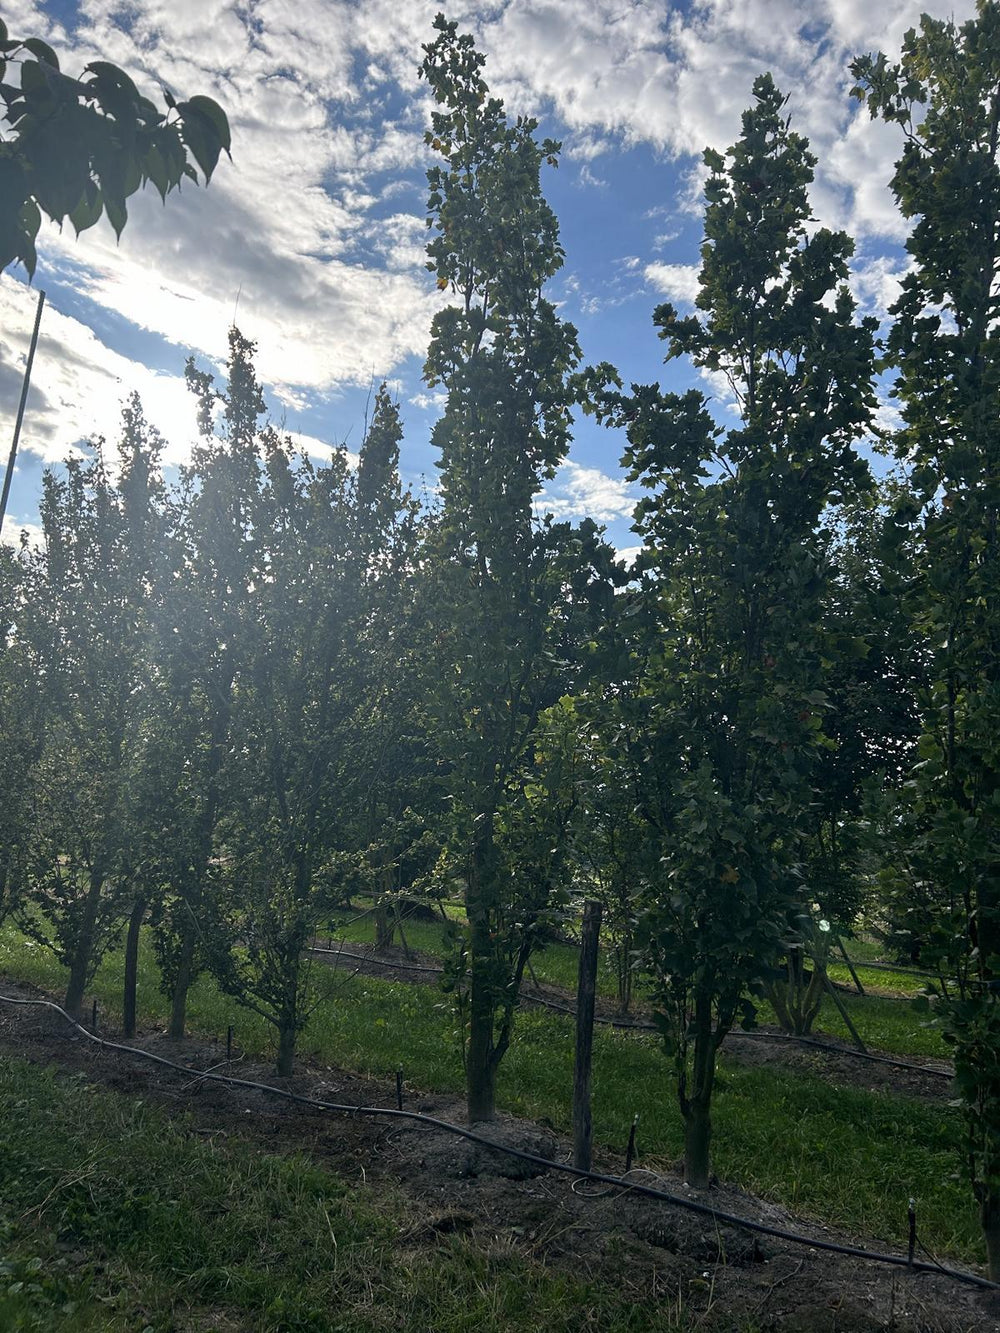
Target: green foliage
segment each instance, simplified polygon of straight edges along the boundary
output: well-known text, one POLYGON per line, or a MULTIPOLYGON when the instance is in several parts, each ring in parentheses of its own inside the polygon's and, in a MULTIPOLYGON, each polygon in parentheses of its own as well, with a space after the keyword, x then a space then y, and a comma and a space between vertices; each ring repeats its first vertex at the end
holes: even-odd
POLYGON ((147 583, 157 558, 163 492, 156 470, 160 442, 144 421, 135 397, 124 411, 119 484, 113 484, 100 440, 90 461, 69 460, 63 481, 46 473, 42 513, 45 553, 22 549, 21 558, 27 589, 17 628, 17 650, 34 677, 36 733, 32 769, 22 777, 30 794, 30 812, 22 846, 22 922, 30 930, 35 922, 28 898, 51 925, 59 955, 72 969, 66 1004, 75 1011, 93 971, 118 926, 124 898, 139 867, 142 834, 138 779, 149 738, 149 694, 143 687, 150 673, 147 583))
POLYGON ((922 959, 942 971, 941 1021, 954 1047, 970 1134, 969 1165, 990 1250, 991 1276, 1000 1279, 1000 1173, 994 1149, 1000 1130, 996 1072, 1000 1039, 996 987, 1000 969, 1000 690, 995 667, 1000 651, 1000 452, 995 425, 1000 402, 1000 331, 997 324, 998 259, 995 239, 1000 225, 1000 5, 980 0, 975 17, 962 25, 926 18, 905 39, 900 61, 891 66, 883 54, 855 61, 856 93, 876 116, 902 124, 907 138, 891 184, 902 214, 916 220, 907 245, 912 261, 897 301, 888 346, 905 423, 896 440, 897 453, 910 463, 908 490, 896 508, 897 541, 913 534, 919 575, 909 599, 911 622, 927 648, 929 678, 921 700, 924 726, 898 822, 908 841, 905 870, 924 898, 922 959))
POLYGON ((13 40, 0 20, 0 80, 11 63, 20 67, 19 86, 0 81, 3 116, 8 128, 0 146, 0 271, 19 259, 32 276, 36 262, 35 244, 43 212, 60 224, 68 218, 78 235, 106 215, 119 239, 127 220, 127 199, 150 181, 163 199, 186 178, 197 182, 197 173, 187 158, 190 153, 208 184, 222 150, 229 154, 231 139, 226 113, 210 98, 200 95, 178 102, 165 90, 166 113, 142 96, 127 73, 106 61, 90 62, 79 80, 62 74, 55 52, 41 39, 13 40))
MULTIPOLYGON (((539 189, 542 162, 555 163, 558 144, 535 141, 536 121, 522 117, 509 124, 500 100, 490 97, 473 40, 439 15, 421 69, 437 104, 427 142, 445 161, 428 172, 429 267, 438 274, 438 286, 458 298, 435 315, 424 376, 448 396, 432 438, 440 451, 442 511, 431 548, 428 590, 438 623, 437 655, 427 706, 450 791, 442 874, 463 881, 469 927, 467 946, 469 1103, 472 1119, 491 1118, 495 1072, 508 1046, 521 977, 540 921, 563 872, 562 832, 544 826, 563 820, 564 798, 545 809, 563 763, 535 733, 542 716, 567 691, 602 597, 609 595, 612 561, 592 522, 579 528, 534 522, 533 497, 566 454, 575 388, 570 376, 580 357, 574 328, 560 320, 542 288, 562 264, 557 224, 539 189), (550 832, 556 836, 556 858, 547 851, 550 832)), ((454 980, 465 984, 465 965, 457 955, 454 980)))
POLYGON ((742 420, 736 429, 718 429, 700 392, 665 394, 655 385, 601 395, 599 414, 628 430, 628 475, 652 492, 636 508, 642 614, 632 639, 632 679, 606 702, 603 736, 625 732, 625 771, 641 774, 640 807, 661 861, 650 883, 642 942, 689 1123, 708 1115, 717 1046, 739 1015, 751 1020, 746 988, 758 989, 809 886, 800 882, 816 752, 830 743, 823 733, 825 671, 837 648, 823 628, 823 602, 830 576, 825 510, 867 486, 867 471, 853 444, 868 428, 872 410, 873 320, 857 321, 845 282, 851 243, 843 234, 811 229, 808 190, 814 159, 783 117, 783 100, 768 76, 754 85, 755 106, 744 114, 742 137, 725 158, 711 150, 697 315, 682 319, 667 305, 654 315, 669 352, 725 378, 742 420))

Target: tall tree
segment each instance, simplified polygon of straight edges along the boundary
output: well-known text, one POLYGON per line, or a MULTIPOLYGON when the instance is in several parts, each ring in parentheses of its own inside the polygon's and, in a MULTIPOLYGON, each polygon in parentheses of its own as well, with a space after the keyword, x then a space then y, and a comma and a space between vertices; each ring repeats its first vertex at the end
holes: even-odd
POLYGON ((90 460, 69 460, 63 480, 46 473, 41 513, 45 547, 34 556, 30 591, 20 630, 31 647, 44 694, 45 734, 32 785, 33 823, 27 870, 41 925, 31 910, 23 915, 23 928, 54 950, 70 972, 64 1005, 76 1015, 97 965, 119 928, 134 880, 138 832, 134 799, 148 728, 149 633, 147 611, 149 567, 156 545, 149 540, 163 498, 156 466, 160 445, 155 433, 147 431, 134 401, 127 405, 118 484, 114 484, 100 440, 90 460))
POLYGON ((822 599, 829 575, 824 511, 866 484, 867 470, 852 446, 870 425, 873 321, 858 323, 845 281, 852 242, 843 234, 813 228, 808 193, 815 159, 784 117, 784 100, 768 75, 757 79, 738 143, 724 156, 707 150, 705 237, 695 315, 682 319, 669 304, 654 316, 671 358, 683 356, 725 382, 740 420, 733 429, 716 426, 701 393, 666 394, 653 385, 604 395, 601 412, 627 428, 630 477, 653 492, 636 509, 644 620, 634 639, 635 689, 610 701, 608 726, 630 731, 629 762, 644 772, 642 813, 658 846, 659 871, 643 921, 644 949, 664 1038, 674 1061, 686 1130, 685 1171, 691 1185, 709 1183, 710 1112, 717 1049, 782 947, 790 910, 807 892, 800 883, 801 843, 826 700, 822 599))
POLYGON ((567 528, 536 525, 532 505, 543 479, 551 477, 567 451, 574 391, 569 378, 579 359, 576 331, 559 318, 543 287, 563 263, 556 221, 540 190, 540 166, 555 163, 559 145, 535 140, 536 121, 522 116, 510 124, 501 101, 489 95, 473 40, 439 15, 421 69, 437 104, 427 142, 445 161, 428 172, 429 263, 440 288, 456 298, 435 315, 425 372, 428 384, 444 388, 447 403, 432 436, 440 454, 442 510, 435 556, 434 593, 440 625, 440 667, 431 705, 451 796, 449 855, 465 887, 469 998, 466 1056, 468 1116, 474 1123, 494 1116, 496 1073, 510 1040, 525 939, 548 904, 534 900, 512 912, 512 879, 500 830, 511 827, 510 804, 518 805, 538 717, 565 690, 558 627, 575 561, 596 548, 596 530, 574 537, 567 528))
POLYGON ((905 143, 891 183, 902 214, 914 223, 906 246, 912 260, 895 307, 887 351, 898 370, 896 388, 905 421, 895 444, 909 465, 909 490, 894 516, 901 535, 917 534, 923 578, 912 607, 915 631, 924 635, 931 661, 918 764, 912 776, 914 859, 920 879, 932 887, 940 925, 926 955, 958 981, 938 1002, 945 1033, 954 1046, 957 1078, 968 1125, 968 1164, 987 1243, 991 1278, 1000 1280, 1000 708, 1000 443, 996 428, 1000 397, 1000 4, 979 0, 976 17, 961 25, 926 18, 906 35, 898 64, 881 55, 860 57, 852 66, 858 95, 873 115, 902 127, 905 143))

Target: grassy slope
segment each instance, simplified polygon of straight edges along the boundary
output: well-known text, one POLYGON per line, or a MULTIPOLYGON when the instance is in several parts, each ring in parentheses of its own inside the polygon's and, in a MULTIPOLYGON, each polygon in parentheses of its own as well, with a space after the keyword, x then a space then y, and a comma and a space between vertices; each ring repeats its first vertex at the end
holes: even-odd
MULTIPOLYGON (((835 1088, 807 1074, 738 1067, 724 1060, 715 1108, 715 1165, 720 1178, 835 1225, 861 1230, 897 1245, 903 1244, 908 1197, 917 1198, 923 1241, 935 1251, 972 1261, 982 1258, 972 1199, 960 1177, 960 1119, 946 1108, 925 1106, 903 1098, 835 1088)), ((325 996, 300 1044, 301 1055, 386 1078, 386 1103, 392 1102, 391 1077, 400 1064, 413 1087, 442 1092, 460 1092, 463 1080, 451 1007, 435 988, 351 976, 316 967, 317 983, 325 996)), ((681 1123, 667 1069, 655 1039, 600 1028, 594 1041, 594 1141, 603 1148, 622 1155, 633 1114, 640 1113, 640 1153, 644 1165, 670 1164, 681 1155, 681 1123)), ((573 1051, 573 1021, 554 1014, 527 1010, 519 1016, 517 1038, 501 1069, 498 1098, 503 1107, 569 1130, 573 1051)), ((239 1047, 257 1054, 271 1049, 270 1030, 257 1016, 240 1010, 203 977, 191 993, 190 1026, 199 1032, 220 1036, 233 1021, 239 1047)), ((50 957, 8 928, 0 933, 0 969, 58 992, 65 979, 50 957)), ((157 988, 155 963, 147 949, 142 962, 139 1007, 145 1021, 166 1019, 167 1005, 157 988)), ((93 989, 115 1022, 121 986, 121 957, 108 958, 93 989)), ((907 1006, 894 1006, 922 1036, 907 1006)))
POLYGON ((374 1331, 576 1329, 581 1308, 593 1311, 594 1326, 620 1333, 663 1327, 659 1310, 638 1304, 628 1292, 545 1269, 498 1242, 489 1246, 456 1236, 422 1248, 405 1242, 413 1212, 384 1188, 372 1195, 301 1159, 272 1157, 236 1142, 209 1143, 188 1133, 184 1119, 172 1121, 133 1100, 95 1090, 78 1077, 62 1078, 17 1060, 0 1059, 0 1327, 7 1333, 140 1333, 188 1327, 326 1333, 336 1330, 374 1331))

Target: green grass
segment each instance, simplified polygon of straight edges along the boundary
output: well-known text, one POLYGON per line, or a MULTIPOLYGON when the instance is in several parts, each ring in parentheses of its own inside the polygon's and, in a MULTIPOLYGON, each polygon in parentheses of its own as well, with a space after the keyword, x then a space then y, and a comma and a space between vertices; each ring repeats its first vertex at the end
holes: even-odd
MULTIPOLYGON (((930 1027, 906 1001, 920 990, 920 978, 858 967, 858 973, 867 995, 841 994, 844 1004, 864 1043, 873 1048, 902 1056, 922 1056, 947 1059, 950 1055, 936 1028, 930 1027)), ((538 981, 575 991, 579 956, 573 945, 549 944, 531 960, 538 981)), ((443 953, 443 922, 407 921, 404 927, 409 947, 439 958, 443 953)), ((372 944, 375 926, 371 917, 356 918, 356 910, 333 919, 335 937, 349 944, 372 944)), ((850 1035, 834 1003, 825 997, 815 1024, 815 1033, 850 1040, 850 1035)), ((600 994, 614 998, 617 994, 615 974, 606 951, 601 951, 596 989, 600 994)), ((852 986, 848 969, 842 964, 832 964, 829 969, 832 980, 852 986)), ((763 1002, 758 1016, 762 1023, 776 1023, 772 1008, 763 1002)))
MULTIPOLYGON (((922 1238, 933 1250, 969 1261, 982 1258, 969 1188, 960 1180, 961 1126, 959 1117, 947 1108, 837 1087, 802 1072, 741 1068, 724 1060, 715 1106, 714 1163, 720 1178, 825 1221, 903 1243, 908 1197, 919 1200, 922 1238)), ((392 1103, 394 1070, 401 1064, 409 1086, 430 1091, 457 1094, 464 1087, 454 1017, 448 1000, 434 987, 352 976, 319 966, 315 975, 324 997, 299 1045, 304 1057, 385 1078, 385 1103, 392 1103)), ((681 1156, 681 1122, 665 1060, 655 1039, 603 1028, 595 1036, 593 1080, 595 1143, 621 1160, 633 1114, 640 1113, 640 1145, 645 1162, 671 1164, 681 1156)), ((570 1130, 574 1022, 557 1014, 526 1010, 519 1015, 515 1041, 501 1068, 497 1099, 504 1108, 570 1130)), ((188 1020, 193 1031, 220 1036, 233 1021, 238 1045, 254 1055, 271 1051, 271 1031, 259 1017, 240 1010, 203 976, 192 991, 188 1020)), ((0 969, 58 992, 65 979, 50 957, 6 927, 0 934, 0 969)), ((167 1004, 155 985, 155 963, 145 947, 141 965, 140 1012, 146 1020, 166 1020, 167 1004)), ((114 955, 101 968, 94 987, 104 1011, 117 1022, 122 960, 114 955)), ((869 1022, 885 1024, 908 1007, 883 1001, 888 1013, 869 1022)))
POLYGON ((170 1120, 138 1101, 96 1090, 78 1076, 61 1077, 18 1060, 0 1058, 0 1329, 28 1333, 164 1333, 177 1327, 323 1333, 339 1330, 513 1330, 536 1326, 567 1331, 580 1327, 580 1310, 592 1311, 593 1327, 628 1333, 662 1327, 660 1310, 620 1288, 543 1267, 502 1242, 457 1237, 418 1247, 407 1237, 413 1223, 413 1206, 384 1187, 365 1189, 301 1158, 267 1155, 240 1141, 208 1142, 191 1134, 185 1118, 170 1120))

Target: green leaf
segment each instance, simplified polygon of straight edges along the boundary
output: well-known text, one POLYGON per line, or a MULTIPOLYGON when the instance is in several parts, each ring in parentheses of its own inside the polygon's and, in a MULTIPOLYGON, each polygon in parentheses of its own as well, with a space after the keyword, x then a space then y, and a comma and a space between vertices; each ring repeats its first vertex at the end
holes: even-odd
POLYGON ((39 38, 28 38, 21 44, 41 61, 58 71, 59 67, 58 57, 49 45, 39 38))
POLYGON ((127 221, 127 210, 124 198, 109 195, 105 190, 104 197, 104 209, 119 241, 127 221))
POLYGON ((230 129, 227 117, 222 108, 211 98, 201 95, 196 95, 189 99, 187 105, 196 110, 205 118, 214 130, 222 149, 229 152, 231 145, 230 129))
POLYGON ((100 190, 94 181, 89 181, 81 200, 68 216, 78 237, 82 232, 96 224, 103 212, 103 203, 100 190))

